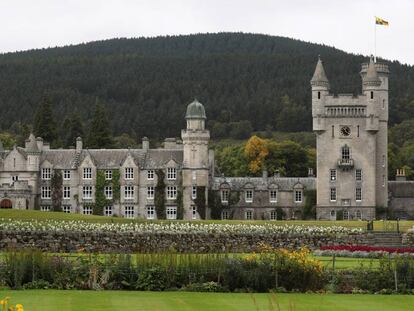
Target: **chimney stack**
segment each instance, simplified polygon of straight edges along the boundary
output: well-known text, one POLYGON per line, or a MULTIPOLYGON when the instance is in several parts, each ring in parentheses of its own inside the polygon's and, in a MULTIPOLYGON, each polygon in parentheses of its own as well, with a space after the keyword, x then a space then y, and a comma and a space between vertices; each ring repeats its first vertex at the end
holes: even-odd
POLYGON ((401 169, 397 169, 396 174, 396 181, 406 181, 406 177, 405 170, 404 168, 399 168, 401 169))
POLYGON ((82 138, 80 137, 79 136, 76 140, 76 150, 77 152, 81 152, 83 148, 82 138))
POLYGON ((142 148, 144 151, 148 151, 149 149, 149 139, 147 137, 143 137, 142 140, 142 148))

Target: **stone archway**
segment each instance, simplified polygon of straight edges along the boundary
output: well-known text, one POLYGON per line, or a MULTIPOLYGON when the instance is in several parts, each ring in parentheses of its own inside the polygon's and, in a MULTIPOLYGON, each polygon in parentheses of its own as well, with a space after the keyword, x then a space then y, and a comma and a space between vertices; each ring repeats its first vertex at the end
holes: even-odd
POLYGON ((0 203, 0 208, 3 209, 11 209, 12 207, 12 201, 8 199, 3 199, 0 203))

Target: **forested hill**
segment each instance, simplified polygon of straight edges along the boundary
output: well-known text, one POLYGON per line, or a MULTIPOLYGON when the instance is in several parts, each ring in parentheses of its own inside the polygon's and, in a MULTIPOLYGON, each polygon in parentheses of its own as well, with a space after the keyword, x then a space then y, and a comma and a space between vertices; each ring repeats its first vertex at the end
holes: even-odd
MULTIPOLYGON (((127 133, 135 139, 145 136, 156 138, 179 135, 184 125, 185 106, 196 97, 205 105, 210 127, 216 137, 230 136, 241 137, 251 130, 303 131, 311 129, 310 81, 319 53, 323 59, 333 92, 360 92, 360 63, 367 61, 366 57, 346 53, 331 47, 280 37, 253 34, 233 33, 220 33, 168 37, 125 39, 115 39, 65 47, 4 54, 0 56, 0 126, 3 131, 17 128, 20 123, 32 124, 34 114, 45 95, 50 99, 57 123, 62 125, 65 118, 78 111, 86 128, 93 114, 96 98, 105 105, 109 113, 113 135, 127 133)), ((399 123, 405 119, 414 118, 414 68, 392 61, 390 68, 391 123, 399 123)))

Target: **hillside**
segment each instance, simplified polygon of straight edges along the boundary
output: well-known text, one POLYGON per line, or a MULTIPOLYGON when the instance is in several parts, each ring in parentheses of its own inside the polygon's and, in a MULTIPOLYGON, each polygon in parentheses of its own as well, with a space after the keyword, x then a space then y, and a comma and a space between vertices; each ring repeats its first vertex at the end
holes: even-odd
MULTIPOLYGON (((96 98, 105 105, 111 116, 112 133, 116 135, 127 133, 137 140, 144 135, 155 139, 169 136, 178 136, 184 123, 185 106, 195 97, 205 104, 210 126, 215 137, 225 137, 229 136, 244 138, 246 130, 307 131, 311 129, 309 81, 313 73, 318 54, 322 55, 333 92, 360 92, 359 70, 366 57, 349 54, 331 47, 280 37, 253 34, 233 33, 218 33, 167 37, 107 40, 72 46, 4 54, 0 56, 0 130, 16 129, 18 122, 31 124, 37 107, 45 94, 50 98, 58 124, 63 124, 64 119, 74 111, 78 111, 86 127, 90 119, 96 98)), ((414 117, 414 67, 394 62, 389 64, 392 74, 390 89, 391 110, 390 123, 394 124, 414 117)))

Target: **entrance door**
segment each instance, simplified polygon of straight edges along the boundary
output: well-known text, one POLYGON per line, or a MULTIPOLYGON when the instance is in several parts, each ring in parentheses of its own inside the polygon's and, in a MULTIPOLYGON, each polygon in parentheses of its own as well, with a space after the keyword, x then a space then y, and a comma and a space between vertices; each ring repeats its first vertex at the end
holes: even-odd
POLYGON ((336 220, 336 211, 335 210, 331 210, 330 213, 330 220, 332 221, 336 220))
POLYGON ((12 208, 12 204, 11 200, 7 199, 3 199, 0 204, 0 208, 5 209, 10 209, 12 208))

